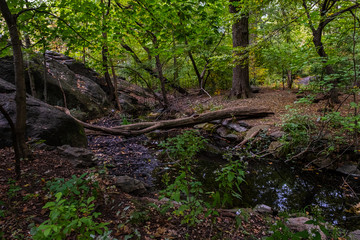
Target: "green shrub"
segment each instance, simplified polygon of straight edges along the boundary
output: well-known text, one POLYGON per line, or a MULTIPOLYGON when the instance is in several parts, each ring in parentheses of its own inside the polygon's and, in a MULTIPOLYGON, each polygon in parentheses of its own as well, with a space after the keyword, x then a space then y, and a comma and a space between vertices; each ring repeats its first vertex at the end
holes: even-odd
POLYGON ((48 189, 55 198, 54 201, 47 202, 43 208, 50 210, 49 219, 38 226, 34 226, 30 229, 34 240, 51 239, 64 239, 70 236, 75 236, 79 239, 93 239, 97 234, 102 235, 104 230, 107 231, 106 223, 98 223, 94 221, 101 213, 94 212, 95 202, 99 190, 98 185, 91 180, 91 176, 87 179, 85 179, 86 174, 79 177, 73 176, 71 180, 58 179, 47 184, 48 189))
POLYGON ((214 201, 213 205, 219 207, 232 206, 234 198, 241 199, 241 192, 240 187, 241 183, 245 181, 245 173, 244 168, 245 168, 244 164, 241 159, 235 160, 231 159, 233 158, 231 154, 224 154, 224 158, 230 161, 223 167, 218 171, 216 181, 219 185, 219 189, 213 196, 214 201))
POLYGON ((162 211, 166 211, 170 208, 174 206, 173 200, 181 205, 173 211, 174 215, 182 217, 182 223, 191 225, 192 226, 201 221, 200 217, 204 212, 205 208, 208 207, 205 215, 206 217, 211 214, 216 214, 216 212, 211 209, 209 204, 203 201, 201 197, 204 193, 201 182, 197 181, 193 175, 192 164, 196 161, 195 156, 200 150, 205 148, 205 144, 206 140, 200 136, 194 130, 190 130, 173 138, 169 138, 167 141, 160 144, 168 153, 169 157, 177 160, 179 168, 178 176, 175 179, 173 183, 167 186, 165 190, 161 191, 160 199, 166 197, 170 199, 167 205, 164 205, 162 211))

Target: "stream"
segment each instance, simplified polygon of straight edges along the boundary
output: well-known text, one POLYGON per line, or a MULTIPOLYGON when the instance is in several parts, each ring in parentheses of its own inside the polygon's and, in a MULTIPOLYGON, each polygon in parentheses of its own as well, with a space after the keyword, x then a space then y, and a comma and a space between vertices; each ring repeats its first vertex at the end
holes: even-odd
MULTIPOLYGON (((246 170, 245 183, 241 184, 242 197, 241 201, 235 202, 233 207, 254 207, 258 204, 265 204, 280 212, 286 212, 290 213, 311 211, 315 206, 321 211, 320 215, 324 217, 326 221, 348 230, 360 229, 360 216, 353 213, 347 212, 353 205, 357 204, 360 200, 353 198, 349 187, 344 184, 344 179, 356 192, 360 192, 359 179, 328 171, 304 170, 291 164, 276 162, 253 160, 249 160, 246 170)), ((106 165, 111 175, 127 175, 143 181, 154 190, 164 188, 161 181, 163 174, 169 169, 157 159, 157 150, 152 148, 156 143, 150 143, 145 136, 141 136, 127 139, 114 136, 89 136, 89 146, 99 158, 101 165, 106 165)), ((194 167, 195 174, 202 183, 206 191, 213 191, 214 186, 217 186, 215 172, 227 163, 221 158, 202 156, 194 167)))
MULTIPOLYGON (((254 160, 250 160, 246 170, 245 183, 241 184, 242 198, 239 202, 235 202, 233 207, 248 207, 252 208, 259 204, 265 204, 280 212, 286 212, 291 213, 308 211, 311 213, 316 208, 326 221, 349 230, 355 230, 360 228, 360 216, 353 213, 346 212, 354 205, 359 202, 359 199, 355 199, 352 195, 349 188, 343 184, 345 176, 335 172, 323 171, 318 171, 310 169, 306 170, 287 164, 276 162, 254 160)), ((216 171, 222 164, 218 162, 202 156, 195 171, 197 176, 201 176, 200 180, 209 192, 217 183, 214 181, 216 171)), ((359 182, 358 178, 348 177, 346 181, 351 186, 357 186, 359 182)))

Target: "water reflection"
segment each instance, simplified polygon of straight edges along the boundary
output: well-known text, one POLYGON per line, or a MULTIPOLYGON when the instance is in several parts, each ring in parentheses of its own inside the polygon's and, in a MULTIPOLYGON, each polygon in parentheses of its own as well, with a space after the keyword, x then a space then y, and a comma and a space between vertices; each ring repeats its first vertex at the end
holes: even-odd
MULTIPOLYGON (((334 173, 310 171, 303 171, 286 164, 251 161, 249 163, 246 176, 246 183, 241 185, 242 195, 242 200, 234 203, 235 207, 253 207, 258 204, 265 204, 280 211, 296 212, 309 211, 311 207, 318 206, 320 209, 326 221, 337 224, 346 229, 352 230, 360 228, 360 218, 344 211, 357 202, 353 199, 344 197, 344 193, 340 186, 344 183, 341 176, 334 173)), ((207 191, 214 191, 216 172, 223 162, 214 161, 210 159, 200 159, 195 172, 199 179, 203 184, 207 191)))

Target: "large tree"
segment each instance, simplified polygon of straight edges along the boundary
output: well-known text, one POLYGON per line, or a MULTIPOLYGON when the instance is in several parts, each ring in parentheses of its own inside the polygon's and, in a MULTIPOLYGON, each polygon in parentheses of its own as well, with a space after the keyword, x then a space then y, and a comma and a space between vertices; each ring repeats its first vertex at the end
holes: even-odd
POLYGON ((249 47, 249 13, 242 4, 240 0, 230 0, 230 11, 234 16, 234 21, 232 27, 233 46, 235 59, 234 61, 235 65, 233 69, 233 74, 231 94, 232 97, 241 98, 246 98, 251 97, 252 93, 249 80, 249 57, 247 48, 249 47))
MULTIPOLYGON (((313 37, 313 43, 316 49, 318 55, 322 58, 322 62, 324 63, 324 70, 327 75, 332 75, 336 73, 332 65, 328 63, 328 55, 326 51, 323 43, 322 38, 324 34, 325 27, 331 22, 336 19, 342 14, 356 8, 360 8, 360 3, 352 3, 348 1, 336 0, 328 0, 316 1, 303 0, 302 4, 305 10, 308 20, 309 26, 311 30, 313 37), (318 15, 314 14, 318 10, 318 15)), ((332 103, 339 103, 337 86, 340 80, 334 77, 331 82, 332 86, 330 92, 330 98, 332 103)))

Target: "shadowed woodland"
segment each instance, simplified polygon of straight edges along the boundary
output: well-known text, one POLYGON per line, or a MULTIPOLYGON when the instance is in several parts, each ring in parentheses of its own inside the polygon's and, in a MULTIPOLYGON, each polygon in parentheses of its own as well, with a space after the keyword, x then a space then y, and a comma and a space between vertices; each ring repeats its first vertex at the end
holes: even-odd
POLYGON ((360 2, 340 0, 229 0, 225 1, 163 0, 0 0, 0 157, 0 239, 360 239, 359 99, 359 50, 360 2))

